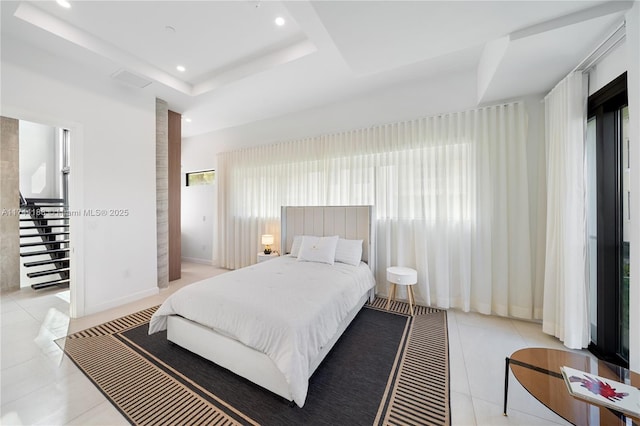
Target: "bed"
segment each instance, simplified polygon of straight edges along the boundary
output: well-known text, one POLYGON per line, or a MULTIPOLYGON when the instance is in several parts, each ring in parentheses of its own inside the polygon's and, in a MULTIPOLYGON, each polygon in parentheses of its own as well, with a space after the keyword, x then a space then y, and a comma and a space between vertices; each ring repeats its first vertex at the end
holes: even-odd
POLYGON ((185 287, 168 298, 151 318, 149 334, 166 329, 168 340, 217 364, 302 407, 306 399, 308 380, 367 300, 374 297, 375 282, 372 272, 373 249, 372 244, 371 208, 367 206, 325 207, 283 207, 281 214, 281 257, 220 275, 185 287), (339 244, 332 255, 339 259, 332 264, 314 258, 318 253, 323 254, 323 247, 334 243, 339 244), (361 243, 362 254, 355 260, 352 248, 361 243))

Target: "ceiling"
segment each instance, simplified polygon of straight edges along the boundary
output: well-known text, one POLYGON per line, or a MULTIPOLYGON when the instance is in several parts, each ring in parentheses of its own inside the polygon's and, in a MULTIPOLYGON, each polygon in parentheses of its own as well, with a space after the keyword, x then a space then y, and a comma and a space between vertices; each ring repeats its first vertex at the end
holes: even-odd
POLYGON ((28 43, 98 75, 113 76, 123 71, 139 88, 167 101, 171 108, 190 120, 182 124, 184 138, 345 101, 407 82, 429 79, 464 70, 473 70, 478 75, 478 105, 548 91, 594 49, 620 22, 631 1, 264 1, 70 1, 71 8, 63 8, 54 1, 1 1, 3 57, 12 42, 28 43), (275 24, 277 16, 285 19, 283 27, 275 24), (187 68, 178 72, 177 65, 187 68))

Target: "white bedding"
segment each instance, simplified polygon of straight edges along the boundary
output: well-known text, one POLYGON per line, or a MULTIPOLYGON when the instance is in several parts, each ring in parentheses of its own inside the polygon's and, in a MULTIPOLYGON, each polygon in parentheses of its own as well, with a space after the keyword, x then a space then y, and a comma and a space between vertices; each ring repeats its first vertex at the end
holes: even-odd
POLYGON ((366 264, 362 263, 357 267, 341 263, 331 265, 313 262, 301 262, 290 256, 283 256, 278 258, 220 275, 185 287, 168 298, 150 319, 149 334, 166 329, 167 316, 176 314, 211 328, 269 356, 283 374, 290 386, 292 399, 302 408, 306 397, 311 363, 326 343, 335 335, 340 323, 355 306, 361 297, 376 285, 374 277, 366 264))

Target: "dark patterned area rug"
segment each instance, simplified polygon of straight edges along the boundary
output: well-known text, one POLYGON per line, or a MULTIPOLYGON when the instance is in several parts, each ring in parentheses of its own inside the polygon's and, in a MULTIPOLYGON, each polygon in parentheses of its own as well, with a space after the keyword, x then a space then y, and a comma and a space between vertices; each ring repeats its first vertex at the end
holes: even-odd
POLYGON ((372 304, 366 304, 310 379, 309 390, 304 407, 300 408, 232 373, 166 340, 166 332, 148 336, 148 320, 157 308, 152 308, 67 336, 64 351, 132 424, 204 425, 258 424, 271 425, 322 425, 333 424, 356 425, 450 425, 448 346, 446 312, 419 306, 414 317, 408 316, 408 304, 394 302, 389 311, 385 311, 386 299, 377 298, 372 304))

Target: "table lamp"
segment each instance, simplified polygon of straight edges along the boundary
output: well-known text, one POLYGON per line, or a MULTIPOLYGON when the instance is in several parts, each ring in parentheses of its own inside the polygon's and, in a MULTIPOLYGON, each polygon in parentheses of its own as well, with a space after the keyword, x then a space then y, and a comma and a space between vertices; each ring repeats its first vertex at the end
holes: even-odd
POLYGON ((271 249, 270 245, 274 243, 274 236, 270 234, 266 234, 262 235, 261 240, 261 241, 264 246, 265 244, 264 254, 269 254, 271 253, 271 249))

